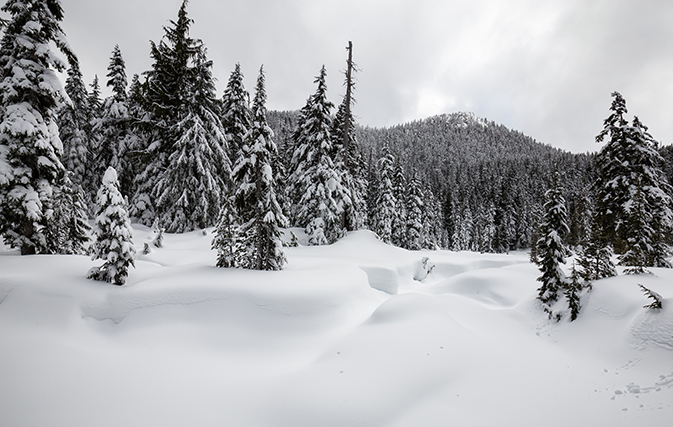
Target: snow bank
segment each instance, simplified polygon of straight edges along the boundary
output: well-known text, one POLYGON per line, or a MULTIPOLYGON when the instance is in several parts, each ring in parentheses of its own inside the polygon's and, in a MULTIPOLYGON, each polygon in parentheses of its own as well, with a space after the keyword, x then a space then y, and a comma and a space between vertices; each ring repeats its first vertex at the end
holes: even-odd
MULTIPOLYGON (((215 253, 210 250, 211 231, 166 236, 165 245, 139 257, 126 285, 119 287, 84 279, 92 260, 82 256, 19 256, 14 250, 0 253, 0 408, 3 426, 46 425, 57 427, 160 426, 389 426, 502 425, 533 426, 600 425, 669 425, 673 409, 673 271, 655 269, 656 276, 622 276, 598 281, 582 301, 584 308, 576 322, 550 322, 535 301, 538 271, 522 252, 506 255, 401 250, 381 243, 371 232, 354 232, 331 246, 286 248, 288 267, 279 273, 215 268, 215 253), (648 302, 636 284, 640 283, 662 295, 665 307, 657 313, 643 308, 648 302), (424 256, 437 266, 421 282, 413 279, 424 256)), ((134 241, 139 245, 151 236, 149 228, 134 227, 134 241)))

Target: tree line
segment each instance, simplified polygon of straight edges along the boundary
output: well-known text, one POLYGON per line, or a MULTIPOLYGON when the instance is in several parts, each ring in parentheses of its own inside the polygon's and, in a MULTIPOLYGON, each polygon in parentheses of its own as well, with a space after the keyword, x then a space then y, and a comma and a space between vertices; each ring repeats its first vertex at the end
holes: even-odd
MULTIPOLYGON (((59 1, 9 0, 1 9, 12 17, 4 23, 0 59, 0 231, 6 244, 20 249, 22 254, 91 252, 105 264, 89 273, 92 278, 122 283, 133 260, 129 218, 153 228, 157 236, 215 227, 213 249, 218 251, 217 266, 277 270, 286 263, 282 244, 296 244, 296 237, 281 240, 281 228, 303 228, 308 245, 330 244, 350 231, 368 227, 386 242, 411 250, 439 248, 488 252, 504 252, 531 248, 531 258, 542 265, 557 265, 572 247, 580 255, 583 281, 592 281, 614 270, 606 260, 616 251, 622 263, 641 273, 649 266, 665 266, 670 235, 670 188, 666 176, 673 176, 673 149, 660 147, 637 118, 627 123, 625 101, 617 94, 599 141, 607 141, 598 154, 573 154, 539 143, 525 135, 468 113, 447 114, 387 128, 359 127, 353 113, 354 76, 353 47, 349 43, 344 97, 337 107, 328 98, 324 65, 314 79, 315 89, 301 109, 291 112, 267 111, 264 69, 260 67, 253 96, 245 89, 240 65, 236 63, 221 97, 217 95, 205 44, 193 36, 185 0, 159 42, 150 42, 151 69, 128 78, 120 46, 113 48, 104 83, 113 93, 103 100, 98 76, 87 88, 76 57, 59 26, 64 14, 59 1), (556 262, 547 257, 553 242, 549 238, 552 227, 561 250, 554 249, 556 262), (94 242, 89 244, 89 218, 94 218, 94 242), (65 55, 65 63, 50 52, 53 44, 65 55), (54 71, 67 71, 64 89, 54 71), (550 218, 550 203, 563 220, 550 218)), ((545 304, 554 302, 551 276, 547 274, 543 282, 552 288, 540 293, 545 304)), ((570 281, 558 276, 557 288, 570 281)))

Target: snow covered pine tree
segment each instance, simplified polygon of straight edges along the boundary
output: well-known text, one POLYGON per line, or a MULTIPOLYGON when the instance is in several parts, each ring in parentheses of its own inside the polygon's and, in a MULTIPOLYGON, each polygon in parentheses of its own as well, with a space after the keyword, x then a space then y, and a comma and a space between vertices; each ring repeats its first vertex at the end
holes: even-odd
POLYGON ((242 242, 247 259, 243 267, 260 270, 281 270, 286 261, 283 251, 279 227, 286 226, 287 220, 282 211, 275 194, 274 164, 277 160, 277 148, 273 139, 273 133, 266 121, 266 100, 264 70, 260 68, 252 110, 252 119, 251 128, 244 137, 242 150, 232 173, 238 186, 236 196, 237 209, 242 218, 241 231, 242 242))
POLYGON ((566 277, 560 266, 565 263, 568 251, 563 241, 564 236, 569 232, 565 202, 560 186, 558 174, 555 174, 553 187, 547 191, 545 198, 544 213, 539 228, 540 237, 536 244, 537 252, 537 264, 542 274, 538 279, 542 284, 538 290, 538 298, 543 304, 545 310, 552 316, 552 307, 566 286, 566 277))
POLYGON ((125 202, 120 192, 117 174, 113 167, 109 167, 105 173, 97 197, 97 213, 93 233, 95 237, 95 241, 92 246, 92 260, 101 259, 105 261, 101 267, 95 267, 89 270, 86 278, 102 281, 111 282, 117 285, 123 285, 127 279, 129 266, 134 266, 135 249, 132 242, 132 230, 125 202))
POLYGON ((56 112, 67 97, 54 70, 65 71, 65 65, 52 50, 52 42, 66 57, 71 65, 78 61, 70 49, 59 23, 63 17, 63 11, 59 0, 8 0, 1 10, 12 15, 3 33, 0 49, 0 233, 7 245, 20 249, 22 256, 39 252, 52 252, 55 248, 46 247, 44 227, 49 215, 53 186, 64 172, 64 168, 59 158, 62 154, 62 147, 55 118, 56 112))

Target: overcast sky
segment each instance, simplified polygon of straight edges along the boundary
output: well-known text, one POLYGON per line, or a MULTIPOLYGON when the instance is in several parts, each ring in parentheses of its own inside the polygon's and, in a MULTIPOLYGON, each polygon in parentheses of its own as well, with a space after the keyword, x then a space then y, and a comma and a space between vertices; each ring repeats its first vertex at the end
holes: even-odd
MULTIPOLYGON (((260 64, 265 66, 269 109, 300 109, 315 88, 313 81, 323 63, 327 67, 329 97, 335 104, 341 101, 347 41, 354 41, 354 59, 359 67, 355 112, 361 125, 388 126, 443 113, 467 111, 525 133, 539 141, 575 152, 594 151, 601 147, 593 142, 611 103, 610 93, 615 90, 624 94, 630 114, 637 114, 656 138, 665 144, 673 143, 673 0, 234 0, 191 0, 187 12, 194 21, 190 35, 205 41, 221 95, 234 64, 240 61, 248 90, 252 90, 260 64)), ((176 18, 182 0, 61 0, 65 11, 63 28, 80 60, 87 85, 97 73, 104 86, 110 55, 115 44, 119 44, 126 62, 129 78, 150 68, 149 39, 158 42, 163 35, 163 27, 176 18)))

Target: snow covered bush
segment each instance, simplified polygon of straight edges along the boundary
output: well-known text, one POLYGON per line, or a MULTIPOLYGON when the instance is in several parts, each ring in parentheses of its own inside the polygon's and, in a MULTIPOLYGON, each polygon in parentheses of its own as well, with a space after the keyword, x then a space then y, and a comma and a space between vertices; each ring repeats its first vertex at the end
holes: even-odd
POLYGON ((104 175, 102 184, 97 195, 97 213, 93 233, 96 239, 92 246, 92 260, 101 259, 105 261, 102 266, 93 268, 87 273, 87 278, 102 281, 111 282, 117 285, 123 285, 128 275, 129 266, 134 266, 135 249, 132 242, 132 231, 128 213, 124 199, 119 190, 117 174, 114 168, 109 167, 104 175))

